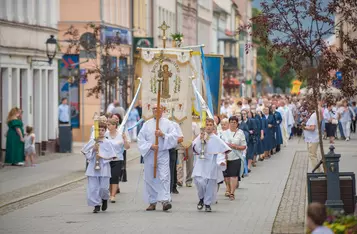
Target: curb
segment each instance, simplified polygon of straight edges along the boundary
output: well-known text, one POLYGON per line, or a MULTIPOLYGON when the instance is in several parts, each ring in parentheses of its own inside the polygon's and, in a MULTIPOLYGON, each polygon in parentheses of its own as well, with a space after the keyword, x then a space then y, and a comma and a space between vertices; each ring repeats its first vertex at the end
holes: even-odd
MULTIPOLYGON (((14 204, 31 198, 47 193, 57 189, 62 188, 67 186, 81 181, 87 178, 85 177, 87 176, 81 176, 81 177, 69 181, 60 185, 55 186, 48 189, 47 189, 37 192, 25 196, 14 200, 1 205, 0 208, 1 209, 14 204)), ((137 159, 141 157, 139 156, 137 156, 127 161, 127 163, 128 163, 137 159)))

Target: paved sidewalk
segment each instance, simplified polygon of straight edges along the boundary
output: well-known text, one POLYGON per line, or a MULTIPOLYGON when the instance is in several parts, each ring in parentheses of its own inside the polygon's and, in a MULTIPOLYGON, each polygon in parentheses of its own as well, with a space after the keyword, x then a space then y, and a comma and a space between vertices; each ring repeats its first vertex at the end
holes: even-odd
MULTIPOLYGON (((17 200, 61 186, 85 178, 85 157, 80 152, 80 146, 74 149, 75 153, 69 154, 59 154, 59 153, 42 156, 39 159, 39 164, 35 167, 8 166, 0 170, 0 207, 17 200)), ((132 160, 138 158, 139 154, 136 148, 136 143, 132 143, 133 150, 128 151, 128 160, 132 160)))
MULTIPOLYGON (((272 233, 277 234, 286 234, 305 233, 305 227, 307 200, 307 177, 306 172, 312 172, 313 166, 309 164, 307 149, 303 139, 299 138, 299 150, 296 154, 291 169, 290 174, 283 193, 273 228, 272 233)), ((344 141, 335 141, 335 154, 341 154, 340 163, 340 172, 353 172, 357 175, 357 144, 356 135, 352 135, 352 140, 348 142, 344 141)), ((330 145, 328 141, 324 141, 324 150, 326 155, 329 151, 330 145)), ((319 150, 319 157, 321 158, 319 150)))
POLYGON ((34 204, 7 214, 1 217, 0 226, 0 233, 99 233, 112 233, 115 229, 122 233, 181 233, 255 233, 260 234, 271 233, 274 220, 286 182, 294 155, 291 149, 295 147, 297 141, 293 140, 287 148, 283 148, 281 152, 270 159, 259 163, 250 175, 242 181, 240 188, 237 192, 235 201, 230 201, 224 197, 224 187, 220 189, 218 204, 213 206, 213 213, 198 212, 196 209, 197 197, 195 188, 179 188, 180 194, 173 196, 173 210, 169 213, 163 213, 160 209, 152 213, 143 211, 148 206, 142 202, 143 187, 142 172, 142 166, 135 161, 131 162, 128 169, 129 177, 128 183, 121 184, 121 193, 116 204, 111 204, 107 213, 91 214, 91 208, 86 205, 85 182, 81 183, 73 190, 34 204))

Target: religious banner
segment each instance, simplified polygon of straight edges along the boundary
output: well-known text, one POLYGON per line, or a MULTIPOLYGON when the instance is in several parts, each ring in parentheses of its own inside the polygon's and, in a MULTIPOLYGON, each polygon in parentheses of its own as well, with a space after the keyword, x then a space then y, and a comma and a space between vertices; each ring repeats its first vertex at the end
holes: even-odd
POLYGON ((184 142, 181 144, 185 147, 190 147, 192 140, 192 114, 191 110, 192 106, 192 82, 191 57, 191 50, 173 49, 161 49, 141 48, 140 51, 141 62, 142 86, 141 92, 142 108, 142 118, 146 120, 153 118, 152 108, 157 102, 157 97, 159 86, 159 82, 161 82, 161 88, 160 92, 161 96, 161 104, 164 108, 163 116, 178 123, 181 127, 184 137, 184 142))
POLYGON ((221 102, 222 83, 223 67, 224 60, 223 59, 223 55, 205 54, 206 68, 207 74, 209 81, 210 89, 212 98, 213 106, 213 110, 214 114, 219 114, 220 110, 221 102))

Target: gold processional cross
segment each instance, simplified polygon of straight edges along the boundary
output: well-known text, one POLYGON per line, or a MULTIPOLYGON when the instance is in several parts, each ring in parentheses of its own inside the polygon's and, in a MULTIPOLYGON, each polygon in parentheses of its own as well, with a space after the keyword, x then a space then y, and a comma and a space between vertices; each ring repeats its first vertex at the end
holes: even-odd
POLYGON ((165 20, 162 25, 158 27, 158 28, 162 30, 163 36, 162 35, 163 44, 163 48, 166 48, 166 38, 167 40, 166 35, 166 29, 167 31, 170 27, 166 24, 165 20))
MULTIPOLYGON (((156 121, 156 130, 159 130, 159 123, 161 108, 160 102, 161 96, 161 82, 162 82, 164 77, 162 76, 159 80, 158 78, 159 84, 159 86, 157 94, 157 102, 156 121)), ((167 26, 165 20, 162 25, 159 27, 158 28, 162 30, 163 34, 162 38, 163 42, 163 48, 166 48, 166 30, 170 28, 168 25, 167 26)), ((156 178, 157 172, 157 164, 158 150, 157 148, 154 152, 154 178, 156 178)), ((162 75, 163 73, 162 65, 164 57, 164 54, 162 49, 160 56, 160 67, 159 74, 162 75)), ((159 144, 157 135, 155 138, 155 145, 157 145, 159 144)))

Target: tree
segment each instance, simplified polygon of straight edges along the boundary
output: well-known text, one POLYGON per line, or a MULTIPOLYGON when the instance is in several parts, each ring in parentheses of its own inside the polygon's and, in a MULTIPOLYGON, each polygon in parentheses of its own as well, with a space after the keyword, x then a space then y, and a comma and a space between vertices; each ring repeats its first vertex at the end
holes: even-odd
MULTIPOLYGON (((276 54, 271 55, 273 56, 268 56, 268 52, 266 48, 262 44, 259 40, 259 38, 254 36, 256 34, 254 33, 258 28, 257 24, 253 24, 252 29, 253 30, 253 43, 258 46, 257 53, 257 62, 262 69, 272 78, 274 87, 280 87, 283 91, 290 86, 292 81, 295 76, 294 72, 290 70, 290 71, 284 74, 280 72, 283 66, 284 66, 285 60, 281 57, 276 54)), ((253 8, 253 17, 257 16, 261 13, 257 8, 253 8)))
POLYGON ((329 83, 334 78, 330 75, 332 71, 341 71, 343 75, 341 90, 345 97, 350 97, 356 95, 357 90, 353 85, 353 71, 357 69, 357 39, 352 37, 351 32, 356 32, 357 28, 357 1, 343 0, 263 0, 261 4, 262 9, 260 13, 252 18, 252 23, 257 27, 253 31, 254 37, 258 38, 261 45, 267 49, 268 56, 275 54, 286 60, 281 70, 284 74, 292 69, 301 80, 306 80, 307 86, 313 90, 312 94, 309 98, 311 106, 316 112, 319 125, 320 150, 324 161, 324 151, 320 123, 321 125, 318 102, 321 98, 321 87, 326 89, 329 83), (343 47, 333 51, 326 42, 325 39, 333 34, 342 41, 343 47), (351 31, 346 33, 342 26, 348 24, 351 31))
MULTIPOLYGON (((132 67, 126 67, 120 70, 117 65, 116 56, 121 54, 121 41, 120 34, 118 33, 110 37, 104 37, 103 32, 106 27, 107 26, 97 25, 93 23, 89 23, 84 27, 85 32, 81 34, 79 29, 71 26, 65 31, 64 36, 67 42, 66 47, 66 54, 83 54, 90 59, 88 59, 86 74, 86 78, 93 77, 96 81, 95 85, 87 89, 88 93, 87 96, 95 96, 97 99, 101 93, 105 96, 105 106, 107 106, 111 96, 111 88, 114 87, 117 91, 119 79, 123 80, 123 77, 132 75, 132 67)), ((126 91, 126 87, 122 90, 126 91)))

